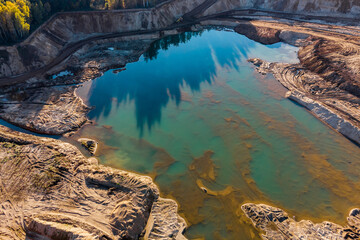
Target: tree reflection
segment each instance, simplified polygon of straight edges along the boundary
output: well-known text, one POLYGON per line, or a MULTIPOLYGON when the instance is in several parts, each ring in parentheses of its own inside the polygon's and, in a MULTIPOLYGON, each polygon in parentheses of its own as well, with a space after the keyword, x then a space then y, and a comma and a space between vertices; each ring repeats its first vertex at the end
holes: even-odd
POLYGON ((189 41, 193 36, 201 36, 202 32, 204 31, 200 31, 198 32, 187 32, 181 33, 177 35, 172 35, 161 39, 152 43, 150 47, 147 52, 144 53, 144 57, 145 61, 153 60, 156 59, 158 54, 159 54, 159 50, 168 50, 170 46, 179 46, 180 43, 185 43, 189 41))
POLYGON ((210 84, 216 75, 216 64, 223 66, 226 65, 233 68, 237 68, 237 62, 241 55, 246 56, 246 50, 241 53, 242 49, 250 48, 253 42, 248 40, 244 42, 237 42, 227 38, 211 40, 211 34, 204 39, 201 36, 203 32, 188 32, 164 38, 154 42, 138 63, 127 64, 127 70, 117 74, 108 71, 104 76, 94 82, 92 86, 92 92, 89 99, 90 104, 97 107, 90 113, 90 117, 97 119, 101 116, 108 117, 112 107, 119 107, 120 104, 129 101, 134 101, 135 105, 135 113, 140 137, 142 136, 146 127, 150 132, 155 123, 161 123, 161 111, 168 103, 170 99, 179 105, 181 101, 181 88, 186 84, 193 92, 200 91, 201 84, 205 82, 210 84), (194 40, 190 41, 194 36, 194 40))

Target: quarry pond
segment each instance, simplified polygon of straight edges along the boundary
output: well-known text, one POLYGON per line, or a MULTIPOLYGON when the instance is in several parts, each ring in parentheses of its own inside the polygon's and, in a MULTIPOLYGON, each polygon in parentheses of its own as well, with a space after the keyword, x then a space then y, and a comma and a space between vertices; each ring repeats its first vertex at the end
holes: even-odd
POLYGON ((138 62, 126 64, 126 69, 109 70, 101 77, 85 83, 77 92, 89 106, 95 107, 87 116, 96 124, 84 126, 76 136, 91 138, 101 142, 97 156, 103 164, 151 176, 160 187, 162 196, 177 200, 180 213, 190 225, 185 235, 190 239, 256 239, 259 235, 240 209, 241 205, 248 202, 265 203, 283 208, 298 220, 309 219, 317 222, 325 220, 343 224, 350 209, 360 204, 360 200, 354 193, 359 192, 360 168, 356 162, 360 160, 360 148, 310 114, 307 110, 285 98, 286 90, 272 76, 255 73, 253 64, 248 63, 247 59, 256 57, 272 62, 297 63, 297 48, 281 43, 266 46, 231 31, 213 29, 200 32, 187 32, 155 41, 138 62))

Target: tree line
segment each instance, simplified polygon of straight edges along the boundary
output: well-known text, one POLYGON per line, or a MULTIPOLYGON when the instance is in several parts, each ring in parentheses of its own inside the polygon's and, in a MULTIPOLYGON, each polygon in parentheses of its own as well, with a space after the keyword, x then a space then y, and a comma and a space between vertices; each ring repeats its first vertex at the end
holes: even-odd
POLYGON ((30 16, 30 8, 28 2, 25 0, 18 0, 10 1, 0 0, 0 41, 5 43, 15 41, 26 36, 29 32, 30 28, 29 20, 30 16))
POLYGON ((31 31, 35 29, 55 13, 65 11, 88 10, 105 10, 127 8, 149 7, 153 6, 158 2, 164 0, 0 0, 0 44, 6 44, 13 43, 25 38, 31 31))

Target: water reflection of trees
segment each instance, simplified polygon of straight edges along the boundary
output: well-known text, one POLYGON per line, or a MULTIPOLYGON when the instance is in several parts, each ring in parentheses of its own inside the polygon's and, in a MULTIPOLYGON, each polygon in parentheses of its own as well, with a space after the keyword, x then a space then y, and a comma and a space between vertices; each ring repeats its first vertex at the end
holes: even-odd
POLYGON ((202 32, 204 31, 201 31, 197 32, 186 32, 175 35, 168 36, 159 40, 153 42, 147 52, 144 53, 144 59, 147 61, 151 60, 156 59, 159 52, 159 50, 167 50, 171 46, 179 46, 180 43, 185 43, 189 41, 193 36, 201 36, 202 32))
POLYGON ((143 55, 145 60, 134 64, 129 64, 126 71, 114 75, 111 71, 106 73, 104 77, 93 83, 92 90, 89 100, 90 104, 97 107, 90 113, 90 117, 96 119, 101 116, 108 117, 113 107, 129 101, 134 101, 137 126, 140 136, 142 136, 146 127, 150 130, 156 123, 160 123, 162 109, 168 104, 169 100, 173 100, 178 106, 181 101, 181 89, 185 84, 194 92, 199 91, 202 83, 206 82, 210 84, 213 78, 216 77, 216 68, 218 65, 223 66, 227 65, 233 68, 237 68, 237 62, 241 55, 247 58, 247 52, 254 44, 251 40, 239 41, 238 34, 236 40, 225 38, 210 40, 211 36, 209 36, 203 41, 199 38, 194 39, 186 48, 172 48, 168 56, 158 57, 161 50, 168 50, 172 46, 176 46, 189 41, 192 37, 201 35, 201 32, 189 32, 164 38, 152 43, 147 52, 143 55), (113 104, 115 98, 117 105, 113 104))

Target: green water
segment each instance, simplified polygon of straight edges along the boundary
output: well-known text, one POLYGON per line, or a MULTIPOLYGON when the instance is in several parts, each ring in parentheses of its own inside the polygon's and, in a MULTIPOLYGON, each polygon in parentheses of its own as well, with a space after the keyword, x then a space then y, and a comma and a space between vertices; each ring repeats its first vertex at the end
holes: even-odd
POLYGON ((94 109, 88 116, 98 124, 84 128, 80 135, 95 138, 102 142, 98 156, 103 164, 150 175, 159 186, 164 197, 170 197, 178 201, 181 215, 185 217, 190 226, 186 233, 188 238, 223 239, 258 239, 259 235, 241 212, 240 205, 247 202, 268 203, 285 209, 299 220, 305 218, 315 221, 328 220, 343 223, 350 208, 360 206, 359 189, 359 170, 360 152, 359 148, 315 118, 303 108, 284 98, 285 90, 270 76, 262 76, 254 72, 254 67, 245 60, 252 57, 259 57, 268 61, 297 62, 297 48, 284 44, 264 46, 234 32, 211 30, 200 34, 186 33, 156 42, 138 62, 127 65, 125 71, 115 74, 110 70, 101 77, 87 84, 78 91, 94 109), (209 190, 207 195, 199 187, 205 187, 209 190))

